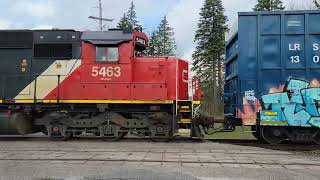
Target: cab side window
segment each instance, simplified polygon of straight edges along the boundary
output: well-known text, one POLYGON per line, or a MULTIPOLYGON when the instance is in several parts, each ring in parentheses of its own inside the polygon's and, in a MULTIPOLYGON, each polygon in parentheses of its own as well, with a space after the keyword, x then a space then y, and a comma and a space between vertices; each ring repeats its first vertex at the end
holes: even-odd
POLYGON ((107 48, 103 47, 96 47, 96 62, 101 63, 105 63, 107 60, 107 55, 106 57, 107 53, 107 48))
POLYGON ((99 63, 118 63, 119 59, 119 55, 118 48, 116 47, 96 47, 96 62, 99 63))
POLYGON ((119 55, 118 48, 112 47, 111 48, 107 48, 108 62, 111 63, 117 63, 119 60, 119 55))

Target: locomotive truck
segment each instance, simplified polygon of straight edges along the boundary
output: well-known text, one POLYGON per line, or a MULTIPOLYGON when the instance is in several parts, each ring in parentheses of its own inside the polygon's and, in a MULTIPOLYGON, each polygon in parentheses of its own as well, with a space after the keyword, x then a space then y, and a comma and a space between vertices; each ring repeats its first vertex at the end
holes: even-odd
MULTIPOLYGON (((142 52, 147 49, 148 41, 147 36, 139 31, 127 32, 115 29, 108 31, 91 31, 81 32, 73 30, 0 30, 0 69, 1 109, 0 134, 26 134, 41 132, 46 133, 51 140, 65 140, 73 136, 79 135, 83 132, 91 133, 107 140, 119 140, 129 132, 149 136, 152 140, 165 141, 173 137, 179 128, 183 126, 192 129, 191 137, 201 136, 198 130, 192 125, 193 109, 195 105, 199 104, 199 97, 194 97, 197 101, 189 100, 188 81, 189 75, 187 62, 174 57, 141 57, 142 52)), ((195 91, 199 91, 198 87, 195 91)))

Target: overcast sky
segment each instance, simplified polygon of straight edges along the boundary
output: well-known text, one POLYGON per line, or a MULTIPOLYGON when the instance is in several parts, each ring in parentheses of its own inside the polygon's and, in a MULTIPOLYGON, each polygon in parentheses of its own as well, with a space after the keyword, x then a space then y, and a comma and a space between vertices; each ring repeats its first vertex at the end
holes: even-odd
MULTIPOLYGON (((97 8, 98 0, 1 0, 0 5, 1 9, 0 14, 0 29, 6 29, 10 28, 21 29, 36 29, 59 28, 65 28, 81 30, 95 30, 99 27, 97 23, 87 18, 91 15, 98 16, 97 8)), ((193 41, 194 37, 194 33, 196 29, 199 16, 199 11, 203 4, 204 0, 133 0, 135 4, 138 18, 148 34, 157 27, 162 17, 167 15, 170 25, 174 28, 178 49, 177 51, 179 56, 189 61, 195 45, 193 41)), ((115 19, 114 23, 107 24, 109 28, 115 27, 116 23, 123 14, 128 10, 131 0, 103 0, 103 13, 104 17, 115 19)), ((236 21, 237 12, 242 11, 250 11, 252 7, 256 4, 256 0, 222 0, 226 10, 225 14, 227 15, 229 20, 228 24, 231 25, 236 21)), ((313 0, 285 0, 286 5, 290 1, 296 1, 295 3, 310 1, 313 0)))

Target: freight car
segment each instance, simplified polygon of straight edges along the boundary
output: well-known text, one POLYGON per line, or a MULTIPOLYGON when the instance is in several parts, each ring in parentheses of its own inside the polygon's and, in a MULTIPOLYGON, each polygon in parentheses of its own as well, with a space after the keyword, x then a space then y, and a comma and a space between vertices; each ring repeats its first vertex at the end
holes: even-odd
POLYGON ((320 105, 320 46, 320 11, 280 11, 278 12, 253 12, 239 13, 238 26, 238 30, 228 41, 226 45, 226 73, 225 96, 225 115, 226 123, 236 125, 251 126, 254 134, 257 138, 272 143, 280 143, 288 139, 295 142, 313 142, 320 143, 320 105))
POLYGON ((138 31, 130 32, 125 32, 121 30, 114 29, 109 31, 100 32, 92 31, 80 32, 73 30, 12 30, 0 31, 0 84, 1 96, 0 103, 1 111, 0 134, 28 134, 41 131, 54 140, 64 140, 85 132, 92 133, 107 140, 119 140, 129 132, 148 136, 154 140, 165 141, 173 137, 181 125, 192 129, 191 136, 201 137, 200 132, 192 123, 193 107, 200 102, 189 100, 188 87, 188 62, 174 57, 142 57, 141 55, 148 45, 148 39, 146 35, 138 31))

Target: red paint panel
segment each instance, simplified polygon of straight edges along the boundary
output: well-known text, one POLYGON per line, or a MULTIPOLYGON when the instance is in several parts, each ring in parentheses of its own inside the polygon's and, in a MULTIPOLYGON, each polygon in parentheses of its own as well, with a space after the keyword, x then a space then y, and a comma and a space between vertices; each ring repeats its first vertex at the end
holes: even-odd
POLYGON ((59 89, 59 93, 58 92, 58 87, 56 88, 45 97, 44 99, 54 100, 57 99, 58 95, 58 93, 61 100, 62 99, 82 99, 83 97, 81 96, 80 89, 81 84, 80 83, 80 75, 81 69, 80 67, 77 69, 72 73, 60 84, 59 89))
POLYGON ((164 83, 166 82, 167 72, 167 59, 165 58, 135 58, 133 62, 133 70, 134 68, 133 75, 133 82, 138 82, 149 83, 153 82, 154 83, 164 83))
POLYGON ((182 60, 176 59, 179 63, 178 74, 178 99, 183 100, 187 100, 189 98, 188 91, 189 85, 188 87, 189 72, 188 67, 188 63, 182 60))
MULTIPOLYGON (((79 68, 65 79, 61 84, 59 88, 59 95, 60 99, 69 100, 123 100, 127 100, 131 99, 130 90, 130 83, 107 83, 103 84, 91 83, 80 83, 80 72, 81 68, 79 68)), ((43 99, 57 99, 58 92, 58 88, 56 88, 43 99)))
POLYGON ((131 89, 132 99, 135 100, 167 100, 167 89, 165 86, 165 84, 132 84, 131 89))
POLYGON ((168 98, 171 100, 175 100, 176 98, 176 69, 177 61, 176 63, 175 59, 169 58, 167 64, 167 76, 166 80, 168 92, 168 98))
POLYGON ((98 99, 103 100, 129 100, 131 96, 130 95, 130 85, 128 84, 85 84, 87 85, 82 85, 80 89, 80 94, 81 92, 83 98, 84 96, 86 99, 93 100, 91 99, 96 100, 98 99))
POLYGON ((119 63, 122 64, 131 64, 131 60, 130 56, 131 57, 133 52, 132 47, 133 47, 132 42, 127 42, 129 43, 125 43, 119 46, 119 63))
POLYGON ((95 46, 92 44, 87 42, 83 42, 82 45, 82 64, 91 64, 93 60, 94 61, 96 57, 95 52, 96 54, 96 46, 95 46))

